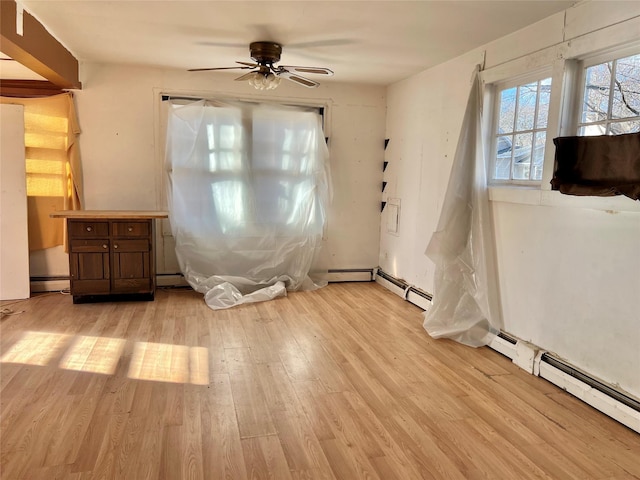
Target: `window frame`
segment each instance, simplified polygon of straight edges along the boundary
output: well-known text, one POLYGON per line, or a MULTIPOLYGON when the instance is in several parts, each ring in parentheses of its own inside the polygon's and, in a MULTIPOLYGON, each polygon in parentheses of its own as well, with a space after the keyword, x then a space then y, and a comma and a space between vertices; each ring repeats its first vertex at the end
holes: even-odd
MULTIPOLYGON (((640 43, 634 42, 633 44, 609 49, 592 54, 576 58, 576 80, 573 86, 573 95, 574 107, 570 112, 572 128, 572 134, 578 136, 584 136, 579 133, 581 128, 585 125, 604 124, 607 126, 606 131, 609 131, 609 125, 611 123, 611 102, 608 106, 607 119, 602 122, 594 122, 586 124, 582 122, 585 90, 586 72, 588 68, 597 65, 622 59, 631 56, 640 55, 640 43)), ((640 120, 640 117, 631 117, 622 121, 640 120)))
MULTIPOLYGON (((552 66, 548 65, 541 68, 518 75, 511 76, 503 80, 492 83, 488 86, 490 90, 491 108, 489 112, 489 119, 490 125, 488 138, 489 144, 486 150, 488 154, 487 169, 487 179, 490 186, 540 187, 544 179, 544 171, 547 160, 547 153, 550 139, 555 136, 555 132, 550 135, 550 116, 552 111, 553 91, 557 88, 552 66), (507 179, 500 179, 494 178, 495 167, 497 158, 498 133, 499 123, 498 119, 500 107, 500 92, 512 88, 543 80, 547 78, 551 78, 551 87, 547 125, 545 129, 531 129, 531 133, 545 131, 545 149, 542 166, 543 171, 541 180, 507 179)), ((535 117, 537 118, 539 103, 538 98, 536 102, 535 117)), ((513 166, 510 162, 510 178, 513 173, 513 166)), ((507 134, 515 135, 515 130, 507 134)))

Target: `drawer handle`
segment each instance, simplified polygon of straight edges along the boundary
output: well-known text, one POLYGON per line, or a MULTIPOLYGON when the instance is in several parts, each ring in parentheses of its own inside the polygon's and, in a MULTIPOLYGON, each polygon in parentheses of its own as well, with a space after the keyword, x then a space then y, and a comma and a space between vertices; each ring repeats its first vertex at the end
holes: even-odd
POLYGON ((128 227, 128 232, 132 232, 133 231, 133 227, 128 227))
POLYGON ((103 249, 107 249, 108 247, 108 245, 106 244, 104 244, 102 245, 103 249))
POLYGON ((86 231, 91 232, 93 230, 92 226, 87 226, 86 229, 86 231))
POLYGON ((118 245, 116 243, 114 246, 114 249, 118 249, 118 245))

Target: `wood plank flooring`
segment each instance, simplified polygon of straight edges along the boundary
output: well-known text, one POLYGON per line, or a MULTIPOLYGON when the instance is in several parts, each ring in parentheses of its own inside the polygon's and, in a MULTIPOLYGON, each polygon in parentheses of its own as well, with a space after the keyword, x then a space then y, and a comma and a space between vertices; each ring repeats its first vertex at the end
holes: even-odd
POLYGON ((73 304, 69 296, 46 294, 8 306, 21 314, 2 317, 0 345, 1 364, 0 475, 3 480, 95 479, 341 479, 398 480, 411 479, 640 479, 640 436, 543 380, 527 374, 488 348, 473 349, 445 340, 434 341, 423 331, 421 310, 373 283, 344 283, 263 303, 212 312, 195 291, 158 290, 155 302, 73 304))

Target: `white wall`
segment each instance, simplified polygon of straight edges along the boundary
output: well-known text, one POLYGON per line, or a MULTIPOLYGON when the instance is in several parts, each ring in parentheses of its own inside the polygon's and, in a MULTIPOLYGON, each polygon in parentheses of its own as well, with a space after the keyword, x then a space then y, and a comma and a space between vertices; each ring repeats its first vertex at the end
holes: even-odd
POLYGON ((23 299, 30 297, 29 278, 29 267, 27 205, 25 161, 24 130, 24 109, 23 105, 0 104, 0 135, 0 265, 0 299, 4 300, 13 299, 23 299))
MULTIPOLYGON (((549 191, 548 181, 539 190, 494 187, 491 192, 504 330, 554 353, 594 375, 640 398, 640 204, 625 198, 608 199, 568 197, 549 191)), ((487 78, 494 79, 527 72, 544 65, 556 65, 564 59, 591 53, 640 39, 640 2, 582 2, 568 10, 444 64, 388 87, 387 138, 391 139, 385 156, 389 164, 384 179, 389 182, 385 196, 401 198, 402 210, 399 235, 387 234, 384 214, 381 223, 380 263, 381 268, 433 294, 433 263, 424 256, 424 250, 436 226, 470 86, 471 73, 482 52, 486 51, 487 78)))
MULTIPOLYGON (((326 133, 330 138, 329 144, 334 195, 328 218, 329 269, 372 268, 378 265, 380 186, 382 179, 383 146, 385 122, 385 89, 381 87, 327 83, 313 90, 284 81, 277 90, 259 96, 246 82, 233 82, 237 75, 187 72, 104 64, 82 64, 81 71, 83 89, 75 93, 81 130, 80 145, 83 166, 86 209, 164 209, 163 198, 162 170, 164 138, 161 132, 160 115, 161 110, 160 93, 211 96, 216 95, 326 105, 326 133)), ((171 250, 171 239, 165 236, 167 254, 159 260, 158 273, 173 273, 177 271, 171 250)))

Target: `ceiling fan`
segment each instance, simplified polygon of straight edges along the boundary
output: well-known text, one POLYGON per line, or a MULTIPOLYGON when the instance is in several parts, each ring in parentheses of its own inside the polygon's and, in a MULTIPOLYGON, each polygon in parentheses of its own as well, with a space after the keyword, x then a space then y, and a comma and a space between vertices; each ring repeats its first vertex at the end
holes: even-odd
POLYGON ((275 88, 280 84, 281 77, 308 88, 317 88, 320 84, 297 73, 314 74, 332 76, 334 72, 327 68, 320 67, 286 66, 275 66, 280 59, 283 47, 278 43, 266 41, 259 41, 250 43, 250 54, 255 63, 236 61, 241 66, 191 69, 187 71, 211 71, 215 70, 248 69, 253 70, 235 79, 237 81, 247 81, 255 88, 261 90, 270 90, 275 88))

